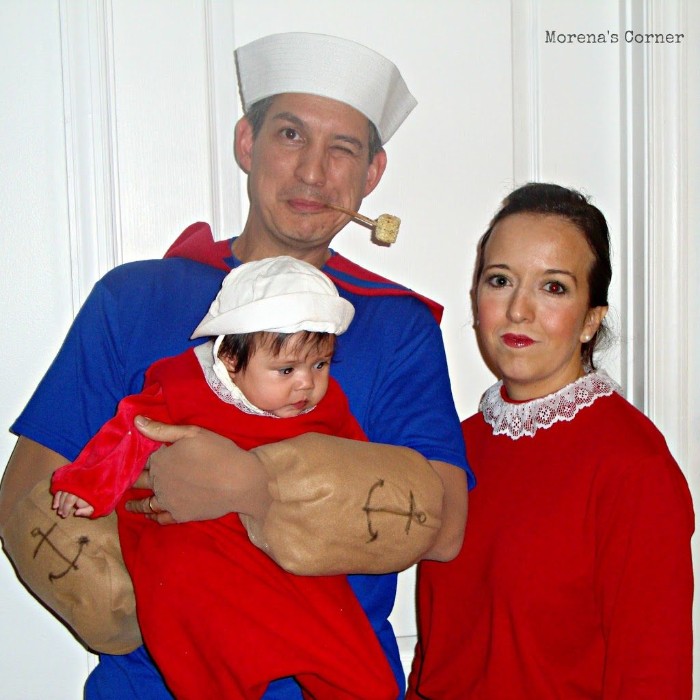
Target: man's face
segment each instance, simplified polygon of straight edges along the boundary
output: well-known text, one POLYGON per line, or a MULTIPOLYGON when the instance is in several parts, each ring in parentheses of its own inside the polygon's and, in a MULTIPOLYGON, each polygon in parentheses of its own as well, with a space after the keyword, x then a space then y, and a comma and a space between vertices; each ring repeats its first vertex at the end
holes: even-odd
POLYGON ((239 122, 236 134, 236 151, 239 163, 249 176, 248 184, 251 206, 245 233, 253 236, 268 254, 294 254, 298 257, 327 248, 334 235, 349 221, 347 216, 324 206, 332 202, 357 211, 363 197, 370 193, 379 182, 387 160, 383 150, 369 164, 368 157, 369 124, 366 117, 346 104, 326 98, 305 94, 282 94, 273 99, 256 139, 246 119, 239 122))

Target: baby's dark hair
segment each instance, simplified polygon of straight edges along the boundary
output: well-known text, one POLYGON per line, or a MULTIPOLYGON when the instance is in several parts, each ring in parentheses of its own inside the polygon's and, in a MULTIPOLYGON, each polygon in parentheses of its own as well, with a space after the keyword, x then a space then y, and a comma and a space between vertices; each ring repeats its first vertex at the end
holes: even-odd
POLYGON ((275 357, 288 345, 290 338, 294 338, 293 345, 289 348, 294 351, 309 345, 309 351, 318 350, 326 350, 331 352, 334 350, 336 337, 333 333, 322 332, 302 331, 295 333, 278 333, 263 331, 249 333, 229 334, 224 336, 218 351, 219 358, 224 357, 233 362, 236 372, 245 370, 255 352, 262 348, 268 348, 275 357))

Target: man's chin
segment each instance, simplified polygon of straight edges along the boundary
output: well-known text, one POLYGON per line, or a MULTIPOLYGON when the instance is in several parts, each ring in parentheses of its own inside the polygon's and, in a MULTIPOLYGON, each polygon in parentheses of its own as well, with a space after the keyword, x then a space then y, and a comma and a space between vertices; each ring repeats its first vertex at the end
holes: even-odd
POLYGON ((288 228, 282 235, 283 240, 287 241, 291 246, 303 249, 316 249, 322 247, 328 247, 340 229, 330 231, 326 229, 300 227, 288 228))

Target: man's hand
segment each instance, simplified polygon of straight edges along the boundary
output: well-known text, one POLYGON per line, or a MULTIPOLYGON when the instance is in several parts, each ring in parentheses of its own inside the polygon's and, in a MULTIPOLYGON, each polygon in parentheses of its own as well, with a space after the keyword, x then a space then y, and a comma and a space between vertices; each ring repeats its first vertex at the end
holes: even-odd
POLYGON ((134 486, 154 491, 152 497, 130 501, 125 505, 128 510, 143 514, 161 524, 214 519, 233 512, 245 513, 256 519, 264 517, 270 502, 266 473, 256 456, 238 447, 231 441, 215 433, 196 426, 178 426, 161 423, 139 416, 134 423, 142 434, 154 440, 171 444, 162 447, 152 454, 144 470, 134 486))

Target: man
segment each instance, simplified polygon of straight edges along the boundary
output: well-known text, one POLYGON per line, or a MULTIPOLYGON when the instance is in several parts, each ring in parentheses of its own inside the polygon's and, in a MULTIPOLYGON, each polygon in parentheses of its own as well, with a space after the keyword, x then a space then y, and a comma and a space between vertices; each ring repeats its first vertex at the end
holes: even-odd
MULTIPOLYGON (((35 485, 77 454, 89 437, 112 415, 119 399, 140 389, 144 371, 154 360, 184 350, 191 332, 214 297, 226 270, 242 262, 288 254, 323 268, 357 309, 354 324, 338 345, 333 372, 348 396, 352 410, 371 441, 410 448, 385 448, 380 457, 347 458, 334 508, 346 502, 359 502, 351 518, 322 519, 330 534, 292 536, 285 511, 271 495, 286 473, 296 475, 313 456, 279 442, 281 453, 241 453, 229 441, 193 426, 169 426, 141 421, 138 428, 151 437, 172 444, 156 453, 137 485, 151 489, 155 495, 132 501, 130 508, 162 523, 215 518, 230 512, 241 512, 252 540, 288 569, 303 573, 330 573, 322 567, 342 567, 335 573, 381 573, 398 571, 420 558, 448 560, 459 552, 466 518, 467 470, 461 433, 452 401, 440 331, 423 299, 351 265, 328 248, 349 217, 325 206, 333 203, 355 210, 380 181, 388 161, 383 146, 416 104, 394 64, 355 42, 320 35, 292 33, 266 37, 239 49, 236 56, 245 116, 235 127, 236 160, 247 174, 251 208, 242 234, 223 246, 201 240, 202 226, 190 231, 166 260, 129 264, 114 270, 98 283, 75 322, 54 364, 13 429, 21 437, 6 470, 0 495, 0 525, 7 543, 11 514, 35 485), (395 535, 386 513, 397 509, 376 507, 370 492, 353 493, 353 474, 369 468, 381 471, 377 494, 393 478, 399 501, 407 503, 405 538, 395 535), (366 521, 368 536, 357 550, 351 549, 344 524, 358 514, 366 521), (427 538, 415 509, 438 499, 434 530, 427 538), (411 462, 425 476, 410 488, 400 478, 411 462), (346 544, 352 556, 342 557, 346 544)), ((127 655, 105 655, 86 685, 86 698, 164 698, 170 696, 142 646, 127 655)), ((393 667, 400 689, 404 684, 395 638, 387 620, 395 595, 395 573, 378 576, 353 575, 351 583, 393 667)), ((273 683, 265 697, 301 697, 293 681, 286 679, 273 683)), ((344 460, 346 450, 334 443, 329 458, 344 460)), ((313 529, 316 512, 306 515, 306 524, 313 529)), ((337 477, 338 469, 328 471, 329 483, 337 477)))

